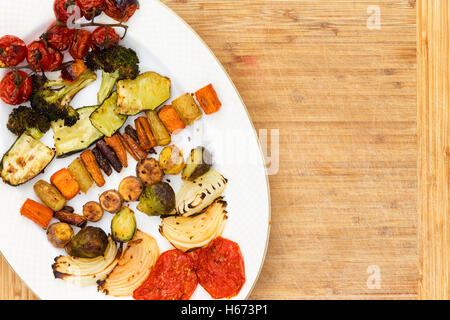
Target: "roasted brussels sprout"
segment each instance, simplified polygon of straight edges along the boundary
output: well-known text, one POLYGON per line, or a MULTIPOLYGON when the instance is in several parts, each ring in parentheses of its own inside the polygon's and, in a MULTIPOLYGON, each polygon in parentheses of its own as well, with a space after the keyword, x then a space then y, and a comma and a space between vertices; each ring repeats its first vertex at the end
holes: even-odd
POLYGON ((70 242, 72 238, 74 233, 72 228, 69 224, 61 222, 57 223, 55 223, 49 226, 47 230, 47 238, 50 243, 56 248, 64 248, 66 244, 70 242))
POLYGON ((159 156, 159 163, 161 168, 165 174, 172 175, 178 175, 183 169, 185 164, 184 163, 183 155, 180 149, 174 145, 170 145, 172 146, 165 147, 161 152, 159 156))
POLYGON ((170 185, 164 182, 160 182, 146 187, 143 193, 140 198, 140 201, 137 207, 137 209, 151 216, 155 216, 164 215, 174 214, 175 204, 175 195, 174 191, 170 185))
POLYGON ((112 220, 111 225, 111 231, 113 239, 120 242, 127 242, 133 239, 135 233, 137 229, 136 221, 135 216, 133 211, 127 207, 122 207, 122 209, 116 214, 112 220))
POLYGON ((140 196, 142 193, 144 188, 142 182, 139 178, 131 176, 125 178, 120 182, 119 187, 119 193, 125 201, 130 202, 134 201, 138 201, 140 196))
POLYGON ((107 247, 108 243, 108 238, 105 232, 100 228, 96 227, 88 226, 79 231, 65 247, 66 251, 69 255, 73 257, 86 258, 95 258, 103 255, 107 247))
POLYGON ((202 147, 197 147, 191 151, 190 156, 187 160, 186 165, 183 171, 182 175, 182 179, 185 180, 192 181, 209 171, 212 165, 212 157, 210 153, 206 148, 202 147))
POLYGON ((137 178, 138 176, 145 185, 151 185, 157 183, 161 181, 164 175, 164 173, 159 164, 157 160, 153 158, 149 158, 140 160, 136 166, 136 170, 137 178))

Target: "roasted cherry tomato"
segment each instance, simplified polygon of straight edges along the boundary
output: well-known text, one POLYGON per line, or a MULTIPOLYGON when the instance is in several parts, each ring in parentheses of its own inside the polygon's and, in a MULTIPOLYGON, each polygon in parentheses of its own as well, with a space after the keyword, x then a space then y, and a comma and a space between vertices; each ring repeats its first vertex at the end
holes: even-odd
POLYGON ((69 52, 74 59, 84 59, 92 46, 92 34, 88 31, 82 29, 78 29, 75 31, 75 35, 74 40, 70 49, 69 52))
POLYGON ((104 9, 104 0, 77 0, 77 4, 80 8, 81 9, 81 13, 87 20, 91 20, 94 17, 100 14, 104 9))
POLYGON ((42 41, 35 41, 28 45, 28 51, 27 60, 30 65, 34 67, 38 71, 52 71, 61 65, 63 60, 63 56, 61 52, 47 45, 42 41))
POLYGON ((70 29, 66 27, 56 26, 56 23, 53 23, 47 31, 44 37, 50 47, 62 51, 69 49, 72 43, 74 38, 75 31, 74 29, 70 29))
POLYGON ((0 83, 0 98, 6 103, 12 105, 17 105, 26 102, 30 97, 32 93, 32 81, 30 77, 25 72, 21 71, 11 71, 4 76, 0 83))
POLYGON ((57 20, 62 23, 67 23, 67 22, 69 18, 75 12, 73 12, 68 9, 72 6, 76 5, 76 1, 74 0, 55 0, 53 10, 54 8, 54 13, 57 20))
POLYGON ((125 22, 129 20, 131 16, 132 16, 139 7, 139 2, 136 0, 105 0, 105 13, 110 17, 117 21, 121 21, 125 22))
POLYGON ((116 45, 120 42, 120 37, 112 27, 97 27, 92 34, 92 39, 94 47, 99 48, 106 48, 110 46, 111 45, 116 45))
POLYGON ((0 66, 16 66, 20 63, 26 58, 27 54, 27 48, 25 43, 19 38, 15 36, 8 35, 0 38, 0 66))

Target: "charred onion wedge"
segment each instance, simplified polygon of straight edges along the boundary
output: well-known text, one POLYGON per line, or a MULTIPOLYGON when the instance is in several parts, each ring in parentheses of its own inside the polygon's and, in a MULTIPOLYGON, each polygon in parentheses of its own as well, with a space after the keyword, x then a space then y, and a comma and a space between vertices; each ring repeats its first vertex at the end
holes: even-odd
POLYGON ((92 222, 96 222, 100 221, 103 216, 104 211, 100 204, 94 201, 91 201, 86 203, 83 207, 83 212, 84 218, 85 216, 87 220, 92 222))
POLYGON ((123 203, 123 199, 117 190, 109 190, 107 191, 106 191, 100 195, 99 200, 101 207, 106 211, 110 213, 117 213, 122 207, 123 203))
POLYGON ((184 216, 191 216, 201 212, 216 199, 221 196, 226 187, 228 181, 219 172, 212 170, 191 182, 186 180, 176 196, 176 209, 178 214, 184 216))
POLYGON ((139 178, 132 176, 130 176, 125 178, 120 182, 118 190, 123 199, 128 202, 138 201, 143 191, 144 187, 142 182, 139 178))
POLYGON ((87 286, 96 284, 97 281, 105 279, 110 272, 114 269, 118 262, 121 255, 122 249, 117 247, 116 243, 112 239, 111 237, 108 237, 108 245, 103 255, 96 258, 73 258, 69 256, 60 256, 55 258, 55 262, 52 267, 55 278, 64 280, 80 286, 87 286))
POLYGON ((128 244, 117 265, 104 281, 98 281, 98 291, 105 293, 107 295, 118 297, 125 296, 131 296, 135 290, 146 280, 149 275, 152 268, 155 264, 160 254, 159 248, 155 239, 147 234, 139 230, 137 230, 133 239, 128 244))
POLYGON ((221 235, 224 229, 227 219, 226 210, 227 204, 222 198, 218 198, 208 207, 204 213, 191 217, 187 217, 173 216, 162 219, 162 223, 159 230, 162 235, 176 248, 184 252, 206 246, 213 240, 221 235))
POLYGON ((158 183, 163 179, 164 173, 159 164, 157 160, 153 158, 146 158, 139 161, 136 167, 136 174, 146 186, 151 185, 158 183))

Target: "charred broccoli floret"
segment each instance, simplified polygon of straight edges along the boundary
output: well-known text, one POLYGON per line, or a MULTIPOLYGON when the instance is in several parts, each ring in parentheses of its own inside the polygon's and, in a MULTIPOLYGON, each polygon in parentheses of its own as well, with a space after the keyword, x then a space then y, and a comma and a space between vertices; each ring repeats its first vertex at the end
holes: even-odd
POLYGON ((18 136, 26 132, 34 138, 38 140, 50 129, 50 122, 45 115, 41 114, 35 110, 29 107, 23 106, 19 106, 13 110, 9 116, 7 124, 7 128, 13 133, 18 136))
POLYGON ((118 45, 114 45, 107 48, 91 51, 87 56, 85 60, 86 66, 93 71, 102 70, 102 82, 100 90, 98 94, 98 103, 100 104, 109 96, 117 81, 125 79, 135 79, 139 74, 139 58, 134 50, 118 45))
POLYGON ((93 71, 86 69, 73 84, 62 81, 54 81, 46 79, 43 75, 32 75, 33 87, 33 92, 31 98, 31 105, 33 109, 47 117, 52 122, 63 118, 65 126, 73 126, 78 121, 79 116, 76 110, 69 105, 75 95, 80 91, 91 83, 96 80, 97 76, 93 71))

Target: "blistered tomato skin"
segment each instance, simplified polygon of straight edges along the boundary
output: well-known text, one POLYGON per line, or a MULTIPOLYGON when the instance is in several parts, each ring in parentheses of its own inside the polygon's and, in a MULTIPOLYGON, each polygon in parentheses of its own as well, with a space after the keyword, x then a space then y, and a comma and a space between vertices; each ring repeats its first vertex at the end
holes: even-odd
POLYGON ((139 9, 139 2, 136 0, 105 0, 105 13, 110 17, 120 22, 120 21, 127 22, 134 14, 137 9, 139 9))
POLYGON ((60 51, 55 49, 41 41, 35 41, 28 45, 28 52, 27 59, 28 63, 38 71, 52 71, 61 65, 63 60, 63 56, 60 51))
POLYGON ((230 298, 236 296, 242 288, 246 280, 245 273, 244 261, 238 244, 230 240, 219 237, 211 242, 207 247, 198 250, 196 263, 198 280, 201 286, 215 299, 230 298))
POLYGON ((64 51, 69 49, 74 39, 75 31, 74 29, 70 29, 66 27, 55 26, 56 22, 49 27, 46 33, 45 37, 49 46, 57 50, 64 51))
POLYGON ((148 278, 133 294, 134 299, 139 300, 189 300, 198 285, 198 281, 195 272, 195 263, 191 256, 187 254, 175 249, 163 253, 158 259, 148 278))
POLYGON ((70 49, 69 52, 74 59, 84 59, 88 53, 92 46, 92 35, 89 31, 81 29, 77 29, 75 35, 74 40, 70 49))
POLYGON ((0 98, 6 103, 10 105, 17 105, 28 101, 32 93, 32 81, 25 72, 21 71, 7 73, 0 82, 0 98), (22 83, 18 88, 17 85, 20 81, 22 83), (25 79, 25 81, 22 80, 25 79))
POLYGON ((55 0, 54 5, 53 7, 55 16, 58 21, 62 23, 67 23, 67 22, 69 18, 72 14, 69 9, 72 6, 76 5, 76 1, 72 0, 55 0))
POLYGON ((120 42, 120 37, 112 27, 97 27, 92 34, 92 38, 93 46, 100 49, 109 47, 111 45, 116 45, 120 42))
POLYGON ((26 58, 27 54, 27 48, 25 43, 20 38, 11 35, 7 35, 0 38, 0 66, 16 66, 20 63, 26 58))
POLYGON ((105 3, 104 5, 104 0, 77 0, 76 3, 80 8, 82 15, 88 20, 90 20, 94 17, 100 14, 104 9, 105 3))

